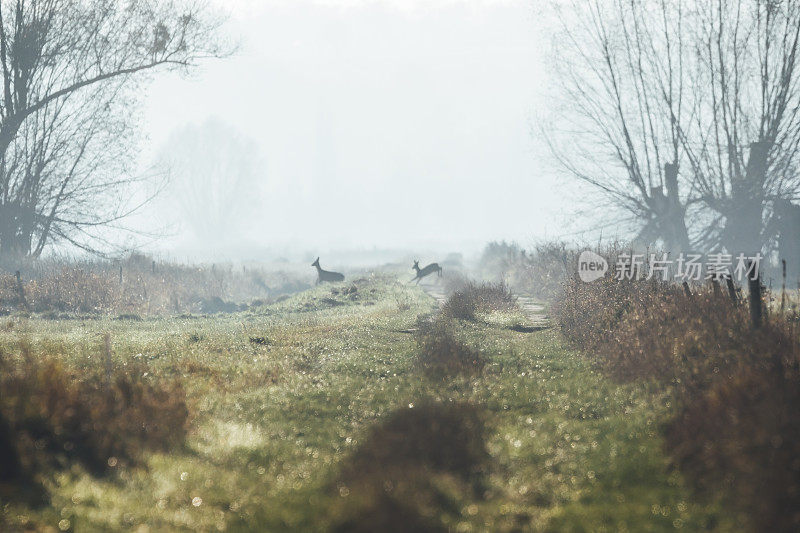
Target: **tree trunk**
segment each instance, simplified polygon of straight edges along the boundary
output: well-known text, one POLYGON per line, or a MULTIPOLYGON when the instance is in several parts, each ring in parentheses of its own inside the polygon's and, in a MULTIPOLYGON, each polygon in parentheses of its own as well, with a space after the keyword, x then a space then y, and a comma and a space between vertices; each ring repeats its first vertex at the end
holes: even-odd
POLYGON ((664 171, 667 205, 667 211, 666 216, 669 229, 669 242, 667 243, 670 251, 674 253, 689 251, 691 245, 685 220, 685 208, 681 202, 679 195, 678 180, 678 167, 677 163, 666 163, 664 167, 664 171))
POLYGON ((726 214, 726 223, 723 235, 723 244, 729 253, 744 253, 752 255, 762 250, 763 244, 762 236, 765 196, 763 187, 767 170, 767 159, 772 143, 766 142, 755 142, 750 145, 750 151, 745 175, 732 179, 730 201, 726 214))
POLYGON ((5 257, 23 257, 30 255, 34 228, 33 223, 33 215, 30 211, 15 204, 0 205, 0 256, 5 257))

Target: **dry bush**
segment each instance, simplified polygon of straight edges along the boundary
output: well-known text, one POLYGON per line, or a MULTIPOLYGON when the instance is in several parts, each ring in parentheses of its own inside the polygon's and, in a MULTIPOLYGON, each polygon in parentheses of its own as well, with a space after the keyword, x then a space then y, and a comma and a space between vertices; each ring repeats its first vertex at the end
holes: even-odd
MULTIPOLYGON (((418 510, 418 506, 423 502, 407 503, 404 498, 389 494, 384 489, 376 492, 365 492, 359 495, 361 500, 344 510, 340 510, 330 530, 335 533, 405 533, 409 532, 424 533, 447 533, 449 529, 435 520, 434 516, 427 516, 418 510)), ((416 500, 424 498, 429 494, 430 490, 416 492, 416 500)))
POLYGON ((55 467, 65 467, 75 460, 94 473, 101 473, 111 466, 137 463, 143 450, 166 451, 182 445, 185 439, 189 414, 184 390, 178 381, 154 381, 145 375, 144 368, 133 365, 114 371, 109 378, 98 373, 71 371, 49 356, 35 356, 23 347, 22 358, 3 357, 0 381, 0 414, 9 428, 12 444, 18 455, 18 461, 26 471, 47 471, 55 467))
POLYGON ((503 281, 516 292, 527 294, 542 299, 549 300, 559 292, 562 284, 573 274, 578 251, 563 242, 543 242, 535 244, 532 250, 525 250, 515 243, 491 242, 485 247, 479 263, 479 269, 483 277, 496 281, 503 281))
POLYGON ((704 493, 716 494, 720 490, 732 508, 743 510, 749 517, 754 531, 800 531, 800 411, 800 376, 795 339, 787 339, 782 332, 773 330, 771 338, 761 337, 759 345, 763 352, 756 360, 751 359, 738 362, 730 376, 714 379, 706 391, 696 390, 682 398, 685 407, 666 430, 667 449, 677 464, 704 493), (794 342, 794 355, 787 344, 794 342))
POLYGON ((734 305, 725 294, 718 294, 707 288, 695 288, 692 296, 688 297, 681 286, 655 281, 618 280, 607 277, 592 283, 570 282, 553 306, 553 316, 567 339, 579 348, 591 354, 606 371, 620 379, 652 378, 679 383, 684 387, 704 387, 713 369, 717 373, 728 368, 731 361, 740 360, 744 351, 754 349, 747 307, 734 305))
POLYGON ((646 281, 620 281, 607 278, 590 284, 572 282, 554 307, 554 316, 569 340, 595 358, 606 371, 623 380, 642 378, 671 382, 678 414, 666 429, 668 449, 676 464, 704 491, 723 494, 723 499, 749 516, 754 530, 795 531, 800 525, 800 413, 796 410, 800 402, 800 342, 794 320, 773 315, 757 330, 751 326, 747 308, 708 288, 686 295, 680 287, 646 281))
POLYGON ((349 495, 348 504, 336 510, 334 531, 444 531, 438 514, 449 508, 458 516, 459 510, 453 497, 468 494, 478 498, 482 491, 489 461, 485 440, 486 432, 484 418, 480 410, 471 404, 424 401, 412 408, 401 408, 373 427, 357 450, 344 462, 333 488, 337 493, 349 495))
POLYGON ((476 313, 497 310, 512 310, 517 309, 516 299, 503 282, 495 283, 476 283, 467 280, 463 285, 453 291, 446 300, 441 311, 443 315, 452 318, 464 320, 475 320, 476 313))
POLYGON ((401 407, 371 429, 361 445, 345 463, 340 471, 339 482, 347 484, 355 481, 401 474, 406 469, 422 468, 429 472, 447 473, 467 482, 477 481, 483 474, 489 457, 485 443, 485 423, 481 411, 470 403, 447 403, 425 400, 411 407, 401 407))
POLYGON ((90 313, 108 312, 118 307, 120 295, 117 284, 113 278, 106 273, 91 272, 80 268, 63 267, 44 278, 30 282, 25 285, 25 295, 31 310, 38 312, 51 311, 90 313))
POLYGON ((416 335, 418 350, 416 360, 418 366, 425 372, 436 378, 442 378, 457 375, 470 375, 480 373, 486 365, 486 359, 479 353, 455 338, 452 326, 445 316, 440 315, 431 320, 419 320, 416 335))

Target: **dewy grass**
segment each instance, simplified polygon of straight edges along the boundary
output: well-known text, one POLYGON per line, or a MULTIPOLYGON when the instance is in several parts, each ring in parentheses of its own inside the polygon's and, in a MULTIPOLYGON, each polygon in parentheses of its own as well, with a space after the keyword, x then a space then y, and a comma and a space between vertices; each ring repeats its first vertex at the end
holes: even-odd
POLYGON ((421 524, 442 530, 503 531, 536 530, 658 530, 715 528, 737 530, 729 512, 696 501, 678 473, 669 470, 658 426, 668 418, 667 398, 642 384, 617 385, 595 371, 586 359, 564 347, 556 332, 518 333, 488 322, 458 322, 453 326, 455 338, 481 353, 487 362, 481 374, 432 382, 421 376, 416 340, 404 331, 413 328, 419 315, 433 313, 437 304, 419 289, 382 277, 357 283, 358 300, 343 294, 343 286, 322 286, 249 311, 211 317, 146 318, 142 320, 55 320, 12 318, 0 328, 0 346, 7 354, 18 348, 21 337, 29 341, 32 354, 52 353, 68 372, 80 372, 102 365, 103 334, 111 334, 113 368, 142 364, 150 378, 181 381, 192 414, 184 446, 165 451, 143 450, 141 464, 119 465, 108 474, 97 477, 76 462, 68 469, 47 471, 43 479, 50 503, 38 508, 3 499, 0 529, 41 529, 64 526, 76 531, 133 530, 145 524, 151 531, 328 531, 354 512, 387 505, 413 510, 405 527, 421 524), (389 501, 356 501, 361 493, 348 484, 340 491, 336 481, 347 465, 400 410, 416 409, 425 400, 441 405, 473 405, 485 423, 483 442, 488 455, 477 491, 463 489, 463 479, 445 469, 417 481, 430 483, 424 494, 436 497, 418 501, 402 489, 389 501), (346 305, 326 306, 324 298, 338 299, 346 305), (256 344, 250 338, 268 339, 256 344))

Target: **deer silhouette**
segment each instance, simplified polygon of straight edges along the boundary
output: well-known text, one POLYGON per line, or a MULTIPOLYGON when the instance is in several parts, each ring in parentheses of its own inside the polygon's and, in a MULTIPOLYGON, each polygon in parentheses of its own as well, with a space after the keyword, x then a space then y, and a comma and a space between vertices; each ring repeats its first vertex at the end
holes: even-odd
POLYGON ((317 284, 325 282, 336 282, 344 280, 344 275, 337 272, 327 271, 321 268, 318 258, 310 265, 316 267, 318 274, 317 284))
POLYGON ((414 260, 414 263, 412 267, 416 272, 416 276, 410 281, 416 281, 419 285, 419 281, 423 278, 433 273, 433 272, 437 272, 439 277, 443 276, 442 275, 442 268, 436 263, 432 263, 420 269, 418 260, 414 260))

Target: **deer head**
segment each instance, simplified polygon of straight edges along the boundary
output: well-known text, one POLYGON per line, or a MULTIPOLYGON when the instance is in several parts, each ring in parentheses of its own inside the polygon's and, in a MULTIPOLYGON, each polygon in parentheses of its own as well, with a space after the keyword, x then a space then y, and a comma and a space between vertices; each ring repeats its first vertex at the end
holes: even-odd
POLYGON ((311 264, 311 266, 318 267, 320 266, 319 261, 319 257, 317 257, 315 261, 311 264))

